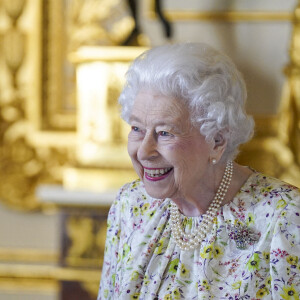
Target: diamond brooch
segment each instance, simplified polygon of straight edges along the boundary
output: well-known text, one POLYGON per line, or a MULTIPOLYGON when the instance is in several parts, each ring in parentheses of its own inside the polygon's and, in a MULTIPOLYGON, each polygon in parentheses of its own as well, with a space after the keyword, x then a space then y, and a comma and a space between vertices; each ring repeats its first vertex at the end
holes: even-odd
POLYGON ((255 233, 252 229, 248 228, 245 224, 242 224, 237 222, 234 225, 230 224, 227 225, 228 235, 230 239, 235 241, 236 245, 237 248, 243 250, 247 248, 247 246, 248 246, 252 245, 258 241, 260 237, 260 233, 255 233))

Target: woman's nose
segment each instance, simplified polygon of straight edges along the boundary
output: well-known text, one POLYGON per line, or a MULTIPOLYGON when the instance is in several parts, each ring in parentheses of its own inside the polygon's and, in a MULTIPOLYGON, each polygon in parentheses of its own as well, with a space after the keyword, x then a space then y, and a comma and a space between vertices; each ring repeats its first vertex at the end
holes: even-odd
POLYGON ((157 147, 157 143, 155 137, 154 138, 153 134, 146 134, 143 139, 138 149, 138 153, 137 153, 139 160, 147 160, 152 159, 158 156, 157 147))

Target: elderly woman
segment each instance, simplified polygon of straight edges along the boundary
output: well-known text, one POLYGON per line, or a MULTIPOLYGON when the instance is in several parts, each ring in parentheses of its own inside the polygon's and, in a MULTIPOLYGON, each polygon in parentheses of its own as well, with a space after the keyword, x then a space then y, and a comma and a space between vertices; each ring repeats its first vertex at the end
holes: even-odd
POLYGON ((158 47, 147 51, 135 60, 127 73, 127 82, 119 100, 122 107, 122 116, 131 126, 128 141, 128 151, 139 179, 122 187, 109 212, 105 255, 98 299, 299 299, 300 292, 300 203, 300 193, 297 188, 233 162, 239 146, 251 137, 253 130, 253 121, 245 112, 246 89, 243 79, 230 59, 205 44, 190 43, 158 47))

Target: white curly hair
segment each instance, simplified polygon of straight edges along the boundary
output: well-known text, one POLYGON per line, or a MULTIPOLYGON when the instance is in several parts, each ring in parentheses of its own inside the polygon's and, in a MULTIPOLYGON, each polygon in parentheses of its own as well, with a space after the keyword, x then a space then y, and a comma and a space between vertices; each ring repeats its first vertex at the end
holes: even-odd
POLYGON ((146 51, 134 60, 126 74, 126 83, 119 99, 122 109, 122 118, 128 123, 135 99, 139 91, 143 89, 154 91, 162 95, 172 97, 185 102, 189 110, 192 124, 197 127, 208 142, 212 142, 218 135, 223 137, 227 142, 227 146, 222 158, 224 160, 233 160, 237 154, 239 145, 248 141, 253 133, 254 123, 252 118, 246 114, 245 105, 247 94, 244 80, 231 59, 204 43, 184 43, 160 46, 146 51))

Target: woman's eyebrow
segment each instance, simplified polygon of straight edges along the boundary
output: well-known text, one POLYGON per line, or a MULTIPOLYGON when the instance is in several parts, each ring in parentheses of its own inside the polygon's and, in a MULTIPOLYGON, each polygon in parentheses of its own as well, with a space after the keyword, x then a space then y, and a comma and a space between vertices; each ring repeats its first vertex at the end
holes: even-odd
POLYGON ((176 125, 172 123, 162 122, 159 122, 155 123, 156 128, 158 126, 165 126, 169 128, 174 129, 178 127, 177 125, 176 127, 176 125))
MULTIPOLYGON (((175 122, 158 121, 154 123, 154 126, 166 126, 171 129, 174 130, 178 130, 181 128, 177 126, 179 125, 174 123, 175 122)), ((133 122, 134 121, 140 123, 142 123, 141 119, 137 116, 135 115, 131 115, 129 119, 129 122, 133 122)))
POLYGON ((130 122, 135 121, 140 123, 141 122, 140 118, 134 115, 131 115, 129 119, 130 122))

